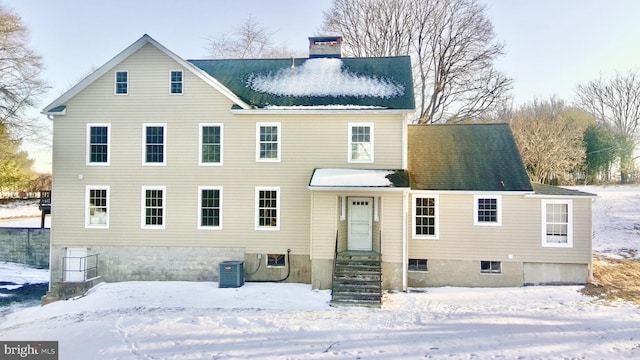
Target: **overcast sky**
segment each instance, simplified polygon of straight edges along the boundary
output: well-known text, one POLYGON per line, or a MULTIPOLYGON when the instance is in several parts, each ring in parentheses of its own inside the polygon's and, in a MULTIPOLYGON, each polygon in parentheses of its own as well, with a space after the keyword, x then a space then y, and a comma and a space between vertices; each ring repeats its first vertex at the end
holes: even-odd
MULTIPOLYGON (((231 0, 116 0, 100 1, 78 0, 0 0, 6 6, 20 15, 31 33, 31 45, 43 58, 46 69, 42 76, 53 86, 40 105, 39 111, 93 69, 100 66, 146 33, 184 59, 206 58, 207 38, 234 28, 250 15, 272 33, 275 44, 283 45, 299 54, 308 51, 308 36, 318 35, 323 19, 323 11, 330 7, 332 0, 231 0)), ((573 91, 578 84, 635 69, 640 59, 640 0, 479 0, 487 5, 487 15, 493 23, 498 41, 505 43, 506 54, 497 62, 498 69, 514 79, 514 103, 518 105, 531 101, 536 97, 544 99, 554 95, 571 102, 573 98, 573 91)), ((37 158, 36 171, 49 171, 51 164, 49 153, 28 146, 31 156, 37 158)))

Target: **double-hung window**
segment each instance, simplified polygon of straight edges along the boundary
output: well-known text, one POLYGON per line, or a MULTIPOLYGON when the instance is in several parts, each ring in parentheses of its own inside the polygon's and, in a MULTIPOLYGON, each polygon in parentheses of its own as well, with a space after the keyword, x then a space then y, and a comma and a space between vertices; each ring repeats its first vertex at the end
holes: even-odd
POLYGON ((86 201, 85 210, 85 228, 109 228, 109 194, 110 190, 109 186, 86 186, 86 193, 85 197, 86 201))
POLYGON ((166 124, 143 124, 143 165, 166 165, 166 124))
POLYGON ((166 225, 166 187, 162 186, 147 186, 142 187, 141 226, 142 229, 164 229, 166 225))
POLYGON ((474 225, 481 226, 502 226, 502 200, 501 196, 474 195, 474 225))
POLYGON ((210 165, 214 166, 223 164, 223 124, 200 124, 200 154, 199 165, 210 165))
POLYGON ((110 165, 110 139, 111 137, 109 124, 87 124, 87 165, 110 165))
POLYGON ((569 200, 542 200, 542 247, 572 247, 573 243, 572 202, 569 200))
POLYGON ((256 161, 261 162, 279 162, 281 158, 281 123, 257 123, 256 128, 256 161))
POLYGON ((256 200, 256 207, 255 226, 256 230, 280 230, 280 200, 279 195, 280 189, 277 187, 257 187, 255 196, 256 200))
POLYGON ((427 195, 415 194, 412 196, 413 208, 413 237, 417 239, 437 239, 439 235, 438 229, 439 205, 439 200, 437 195, 427 195))
POLYGON ((209 187, 201 186, 199 189, 199 216, 198 229, 222 229, 222 188, 218 187, 209 187))
POLYGON ((117 71, 115 74, 115 94, 118 95, 127 95, 128 93, 128 72, 126 71, 117 71))
POLYGON ((171 71, 170 74, 170 94, 175 95, 183 94, 183 72, 181 71, 171 71))
POLYGON ((349 134, 348 143, 349 149, 348 162, 353 163, 372 163, 374 160, 374 127, 373 123, 349 123, 349 134))

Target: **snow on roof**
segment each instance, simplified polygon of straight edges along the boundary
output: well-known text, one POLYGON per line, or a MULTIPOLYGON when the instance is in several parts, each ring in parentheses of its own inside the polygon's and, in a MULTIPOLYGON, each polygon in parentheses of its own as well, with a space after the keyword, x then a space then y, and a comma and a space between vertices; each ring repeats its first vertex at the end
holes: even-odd
POLYGON ((390 79, 359 75, 350 72, 344 68, 342 60, 334 58, 317 58, 307 60, 300 66, 282 69, 268 74, 252 75, 248 80, 248 86, 255 91, 281 96, 293 96, 297 97, 312 96, 331 96, 335 97, 346 96, 389 98, 404 95, 404 86, 390 79))
POLYGON ((394 174, 397 170, 375 170, 353 169, 316 169, 310 182, 310 187, 390 187, 394 185, 388 176, 394 174))

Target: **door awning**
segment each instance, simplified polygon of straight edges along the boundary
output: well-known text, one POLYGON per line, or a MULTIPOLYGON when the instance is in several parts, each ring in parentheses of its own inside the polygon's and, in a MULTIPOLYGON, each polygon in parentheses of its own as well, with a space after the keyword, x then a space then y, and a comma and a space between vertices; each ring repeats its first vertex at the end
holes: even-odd
POLYGON ((315 169, 311 177, 309 185, 309 190, 343 190, 347 189, 354 190, 405 190, 409 188, 409 178, 407 170, 397 169, 384 170, 329 168, 323 168, 321 169, 315 169))

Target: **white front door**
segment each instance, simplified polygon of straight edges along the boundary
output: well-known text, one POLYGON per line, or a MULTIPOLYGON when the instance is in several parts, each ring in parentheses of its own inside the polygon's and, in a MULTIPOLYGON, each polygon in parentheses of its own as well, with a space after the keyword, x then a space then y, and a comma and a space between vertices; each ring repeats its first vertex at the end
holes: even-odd
POLYGON ((373 198, 355 198, 349 197, 349 211, 348 215, 349 219, 348 224, 348 250, 372 251, 372 226, 373 204, 373 198))
POLYGON ((83 282, 85 279, 86 262, 87 252, 87 248, 67 248, 66 257, 64 264, 64 282, 83 282))

